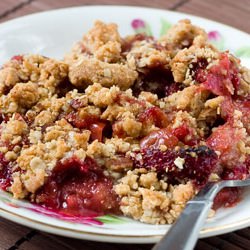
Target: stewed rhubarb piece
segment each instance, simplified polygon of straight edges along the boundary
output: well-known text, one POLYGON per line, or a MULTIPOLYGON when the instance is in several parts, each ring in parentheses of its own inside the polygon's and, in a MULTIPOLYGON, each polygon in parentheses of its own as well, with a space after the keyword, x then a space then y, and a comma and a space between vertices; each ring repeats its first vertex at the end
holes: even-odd
POLYGON ((82 161, 74 157, 73 158, 67 159, 58 163, 44 185, 36 194, 35 201, 40 204, 48 208, 71 215, 82 216, 86 216, 93 213, 103 214, 108 213, 119 213, 119 199, 113 190, 113 183, 111 178, 104 175, 103 172, 93 159, 88 157, 83 161, 82 161))

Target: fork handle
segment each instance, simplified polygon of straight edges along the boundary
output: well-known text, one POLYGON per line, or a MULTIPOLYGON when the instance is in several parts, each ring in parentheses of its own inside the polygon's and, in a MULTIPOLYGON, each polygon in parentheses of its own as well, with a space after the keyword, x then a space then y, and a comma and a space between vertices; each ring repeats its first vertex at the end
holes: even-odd
POLYGON ((197 201, 193 200, 188 202, 185 208, 179 218, 166 235, 162 239, 159 243, 154 246, 152 250, 189 250, 193 249, 198 238, 199 232, 202 226, 203 226, 213 202, 210 200, 199 200, 197 201))

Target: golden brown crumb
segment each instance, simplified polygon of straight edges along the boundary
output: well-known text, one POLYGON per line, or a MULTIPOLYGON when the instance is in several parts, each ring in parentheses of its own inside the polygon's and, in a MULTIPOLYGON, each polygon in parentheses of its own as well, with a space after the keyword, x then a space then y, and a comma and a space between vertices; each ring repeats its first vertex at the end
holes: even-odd
POLYGON ((38 87, 37 84, 30 82, 26 83, 19 83, 14 86, 11 90, 9 94, 10 96, 17 104, 18 105, 28 108, 32 107, 39 99, 38 87))
POLYGON ((186 48, 198 42, 197 40, 199 40, 199 44, 201 43, 205 43, 207 39, 207 35, 205 31, 202 29, 198 27, 193 25, 188 19, 183 19, 185 20, 180 20, 177 24, 171 27, 164 36, 160 39, 160 43, 164 46, 170 49, 174 52, 184 48, 186 48))
POLYGON ((131 69, 127 65, 117 64, 111 64, 97 60, 97 59, 85 57, 81 57, 69 67, 69 77, 72 83, 77 86, 80 87, 88 86, 89 84, 98 83, 106 87, 110 87, 114 85, 119 86, 122 90, 127 89, 133 84, 137 77, 137 72, 131 69))
POLYGON ((176 220, 177 217, 184 207, 185 203, 194 196, 195 190, 191 183, 177 185, 175 186, 170 186, 158 179, 156 173, 148 171, 144 169, 137 169, 133 171, 128 171, 126 176, 119 180, 120 183, 115 186, 115 191, 122 197, 121 202, 121 209, 124 214, 140 221, 152 224, 162 224, 171 223, 176 220))
POLYGON ((117 25, 113 23, 109 24, 106 24, 100 21, 96 21, 93 28, 83 37, 83 42, 86 47, 93 53, 98 49, 109 42, 116 42, 120 43, 121 42, 121 38, 118 32, 117 25))

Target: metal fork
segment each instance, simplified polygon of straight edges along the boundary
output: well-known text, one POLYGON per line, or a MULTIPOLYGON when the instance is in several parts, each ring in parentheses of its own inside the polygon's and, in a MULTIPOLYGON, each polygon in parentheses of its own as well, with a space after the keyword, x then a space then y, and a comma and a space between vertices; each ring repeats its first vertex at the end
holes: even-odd
POLYGON ((161 241, 152 248, 152 250, 189 250, 193 249, 197 241, 200 230, 203 225, 209 211, 213 203, 213 200, 218 192, 225 187, 241 187, 250 185, 250 178, 244 180, 232 180, 222 181, 215 183, 209 183, 197 194, 195 198, 187 202, 186 206, 179 218, 176 222, 161 240, 161 241))

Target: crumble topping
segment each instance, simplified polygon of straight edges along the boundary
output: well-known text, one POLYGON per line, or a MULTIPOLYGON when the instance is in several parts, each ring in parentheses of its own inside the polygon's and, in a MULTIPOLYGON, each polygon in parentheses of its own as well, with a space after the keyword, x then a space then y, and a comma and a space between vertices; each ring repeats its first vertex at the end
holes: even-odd
MULTIPOLYGON (((162 38, 158 39, 142 34, 121 37, 116 24, 106 24, 97 20, 93 28, 77 42, 63 60, 59 61, 39 55, 17 55, 4 64, 0 71, 0 172, 1 188, 12 193, 14 198, 25 199, 74 216, 81 216, 94 213, 109 213, 122 214, 145 223, 158 224, 174 223, 188 201, 209 181, 218 181, 222 179, 246 179, 249 175, 250 157, 249 122, 250 70, 240 65, 240 61, 228 52, 220 52, 207 41, 207 36, 204 30, 194 25, 188 20, 182 20, 171 28, 162 38)), ((219 195, 215 201, 215 209, 227 201, 225 197, 232 196, 235 202, 239 196, 239 191, 231 190, 219 195)))

